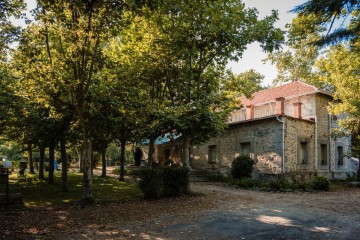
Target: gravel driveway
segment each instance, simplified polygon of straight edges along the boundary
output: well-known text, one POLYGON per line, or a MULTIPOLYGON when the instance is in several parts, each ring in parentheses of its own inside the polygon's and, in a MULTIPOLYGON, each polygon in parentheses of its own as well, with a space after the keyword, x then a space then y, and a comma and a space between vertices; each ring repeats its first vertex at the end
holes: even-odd
POLYGON ((58 206, 49 206, 14 209, 8 212, 0 212, 0 239, 150 239, 165 240, 176 239, 192 240, 201 239, 353 239, 360 239, 360 188, 351 188, 338 190, 331 192, 305 193, 283 193, 263 192, 225 188, 222 184, 208 183, 191 183, 191 190, 197 194, 191 197, 161 199, 157 201, 143 201, 131 203, 125 203, 99 204, 82 209, 78 205, 58 206))
POLYGON ((210 210, 199 211, 185 213, 179 216, 164 216, 157 219, 158 223, 166 223, 163 228, 155 228, 142 238, 150 237, 156 239, 269 239, 360 239, 360 190, 352 188, 334 192, 304 193, 275 193, 251 191, 226 188, 222 186, 205 183, 196 183, 191 185, 194 192, 202 192, 215 201, 216 207, 210 210))

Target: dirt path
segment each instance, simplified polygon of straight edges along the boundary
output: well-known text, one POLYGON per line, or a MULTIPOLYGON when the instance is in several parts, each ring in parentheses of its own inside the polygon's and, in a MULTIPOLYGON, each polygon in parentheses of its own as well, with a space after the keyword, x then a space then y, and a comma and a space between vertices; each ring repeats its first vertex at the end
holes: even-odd
POLYGON ((191 197, 187 197, 175 199, 165 199, 158 201, 143 201, 138 203, 98 205, 82 209, 78 206, 73 206, 65 208, 35 208, 18 210, 0 214, 0 239, 165 239, 308 239, 359 239, 360 225, 360 189, 347 189, 335 192, 321 193, 271 193, 225 188, 221 184, 193 183, 190 189, 198 194, 191 197))

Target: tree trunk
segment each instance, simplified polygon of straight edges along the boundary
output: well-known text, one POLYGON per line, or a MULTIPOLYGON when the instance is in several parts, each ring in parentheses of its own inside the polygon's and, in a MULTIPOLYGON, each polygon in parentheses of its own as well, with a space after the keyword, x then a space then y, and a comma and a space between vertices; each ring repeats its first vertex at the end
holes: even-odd
POLYGON ((39 179, 45 180, 43 179, 45 179, 44 174, 44 167, 45 153, 45 149, 44 147, 40 147, 40 152, 39 167, 39 179))
POLYGON ((102 151, 102 175, 100 176, 105 177, 106 177, 106 149, 108 148, 104 147, 104 149, 102 151))
POLYGON ((124 170, 125 158, 125 154, 126 140, 124 139, 121 140, 121 144, 120 148, 121 146, 120 159, 120 176, 119 180, 122 181, 124 181, 124 170))
POLYGON ((359 162, 357 174, 357 181, 360 182, 360 155, 358 156, 359 162))
POLYGON ((54 165, 55 157, 54 159, 55 149, 55 145, 54 143, 50 143, 49 148, 49 168, 48 183, 50 184, 54 184, 54 165))
POLYGON ((151 168, 152 166, 154 155, 154 149, 155 141, 155 137, 151 136, 150 137, 149 147, 148 160, 148 167, 151 168))
POLYGON ((82 150, 80 149, 78 157, 79 161, 79 172, 82 173, 83 173, 83 169, 84 169, 82 158, 83 158, 82 155, 82 150))
POLYGON ((85 127, 83 127, 82 142, 82 153, 81 155, 82 159, 81 159, 83 167, 83 178, 84 196, 82 200, 82 205, 92 204, 94 201, 92 193, 92 183, 91 164, 92 144, 89 135, 89 133, 85 127))
POLYGON ((91 150, 91 174, 93 177, 93 171, 95 167, 95 165, 94 152, 95 151, 91 150))
POLYGON ((62 190, 63 192, 67 192, 68 191, 67 182, 68 178, 67 175, 68 165, 66 149, 66 140, 64 134, 62 134, 60 142, 61 155, 62 169, 62 190))
POLYGON ((28 151, 29 163, 30 173, 33 174, 35 173, 34 170, 33 158, 32 149, 32 144, 28 144, 28 151))
POLYGON ((190 136, 188 134, 184 134, 183 139, 183 151, 182 158, 184 166, 184 167, 189 168, 190 168, 190 156, 189 152, 190 144, 190 136))

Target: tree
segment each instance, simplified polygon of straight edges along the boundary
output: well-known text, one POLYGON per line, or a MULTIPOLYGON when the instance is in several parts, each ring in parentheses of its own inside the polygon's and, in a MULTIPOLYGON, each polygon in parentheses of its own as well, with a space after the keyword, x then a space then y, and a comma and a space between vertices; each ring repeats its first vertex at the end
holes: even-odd
POLYGON ((21 28, 13 25, 10 19, 12 17, 18 18, 22 17, 22 12, 25 8, 25 4, 23 0, 0 0, 0 10, 1 8, 0 15, 0 61, 6 60, 8 53, 9 48, 10 50, 10 44, 17 40, 21 32, 21 28))
MULTIPOLYGON (((334 0, 327 1, 323 0, 310 0, 305 3, 294 8, 292 11, 298 13, 298 19, 300 19, 297 30, 292 36, 296 39, 300 39, 305 37, 307 33, 322 34, 320 39, 309 43, 320 46, 335 45, 326 51, 326 57, 322 57, 316 64, 319 69, 320 76, 319 81, 323 83, 329 84, 332 88, 335 100, 329 108, 330 112, 334 114, 346 114, 347 118, 340 121, 340 130, 347 132, 349 131, 355 133, 359 132, 360 114, 360 107, 358 93, 359 91, 358 64, 360 53, 360 41, 359 37, 360 23, 359 18, 360 0, 344 0, 340 1, 334 0), (348 24, 344 23, 349 18, 348 24)), ((360 182, 360 168, 358 174, 358 179, 360 182)))
POLYGON ((310 22, 305 17, 302 25, 303 27, 298 29, 297 36, 301 37, 305 37, 307 34, 319 32, 319 27, 321 27, 322 38, 314 41, 314 43, 321 46, 336 43, 340 41, 349 41, 347 40, 355 41, 359 38, 360 22, 359 20, 360 0, 310 0, 294 8, 292 12, 297 13, 300 18, 304 16, 314 16, 310 22), (347 18, 350 18, 349 24, 345 24, 347 18))
MULTIPOLYGON (((317 63, 320 73, 320 81, 324 82, 333 86, 335 90, 334 93, 334 101, 329 108, 330 113, 336 115, 346 114, 346 118, 339 120, 340 130, 343 134, 358 133, 360 128, 360 97, 359 93, 360 89, 360 77, 359 73, 360 67, 359 60, 360 62, 360 54, 359 49, 345 44, 340 44, 330 48, 326 56, 321 58, 317 63)), ((359 141, 354 138, 354 148, 357 150, 359 141)), ((360 169, 358 172, 358 180, 360 180, 360 169)))
POLYGON ((219 92, 219 82, 217 77, 229 60, 237 60, 241 57, 248 44, 258 41, 265 51, 271 51, 278 48, 283 39, 281 30, 273 27, 273 23, 278 19, 276 12, 262 20, 257 20, 257 13, 255 9, 246 9, 244 4, 237 1, 198 1, 194 2, 182 1, 168 1, 161 6, 158 22, 163 34, 169 35, 169 48, 173 49, 174 61, 170 66, 176 70, 167 75, 174 82, 182 83, 173 86, 169 91, 169 95, 173 97, 171 103, 179 114, 178 124, 175 123, 177 132, 182 134, 185 166, 189 166, 189 148, 192 137, 201 135, 206 125, 209 133, 214 129, 222 130, 223 126, 216 124, 222 121, 215 120, 217 115, 221 120, 223 112, 226 108, 227 101, 220 101, 223 97, 219 92), (197 133, 200 119, 210 120, 209 124, 204 123, 197 133), (209 117, 209 113, 213 113, 213 117, 209 117))
MULTIPOLYGON (((264 76, 257 72, 253 68, 247 71, 236 75, 229 71, 222 77, 221 86, 221 90, 225 93, 228 98, 237 101, 243 96, 244 95, 250 98, 253 93, 263 89, 261 85, 264 76)), ((236 101, 234 104, 236 106, 240 105, 236 101)))
POLYGON ((20 18, 25 7, 25 4, 23 0, 0 0, 0 67, 0 93, 1 91, 0 100, 0 133, 3 131, 6 124, 7 119, 14 117, 13 114, 17 111, 13 109, 16 108, 17 99, 14 94, 12 90, 9 86, 13 80, 11 75, 11 71, 7 63, 8 61, 8 56, 10 49, 10 45, 17 40, 21 32, 20 27, 14 26, 10 20, 10 17, 20 18))
POLYGON ((91 128, 90 121, 92 113, 91 108, 91 104, 93 100, 90 89, 94 82, 94 75, 99 72, 102 66, 102 59, 101 46, 117 33, 122 26, 124 13, 128 9, 135 9, 140 2, 126 1, 102 1, 84 1, 80 0, 72 1, 69 0, 57 2, 46 0, 39 1, 35 19, 41 24, 45 47, 48 54, 49 70, 49 74, 57 81, 51 80, 56 84, 55 89, 64 89, 64 91, 59 91, 60 94, 65 93, 71 95, 72 104, 76 110, 76 118, 81 129, 82 139, 82 152, 84 197, 82 202, 85 204, 93 202, 92 189, 91 164, 92 143, 91 142, 91 128))

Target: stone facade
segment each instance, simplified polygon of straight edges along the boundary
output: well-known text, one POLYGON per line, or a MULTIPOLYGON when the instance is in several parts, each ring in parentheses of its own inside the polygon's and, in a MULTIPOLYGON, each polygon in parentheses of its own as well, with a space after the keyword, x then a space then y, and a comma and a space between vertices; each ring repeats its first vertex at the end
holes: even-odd
MULTIPOLYGON (((216 138, 211 138, 206 144, 190 147, 190 164, 192 168, 217 172, 224 175, 228 175, 230 171, 232 162, 238 155, 248 154, 256 161, 254 176, 278 176, 283 174, 292 178, 308 179, 316 175, 323 175, 331 178, 345 178, 350 171, 351 143, 351 137, 338 138, 334 139, 332 135, 333 130, 338 127, 336 118, 328 114, 327 107, 332 98, 329 94, 303 83, 291 83, 286 86, 262 91, 251 100, 245 100, 248 104, 243 108, 229 115, 228 129, 220 136, 216 138)), ((169 157, 175 162, 181 162, 181 148, 180 141, 165 144, 157 147, 157 158, 161 164, 169 157)))
POLYGON ((301 173, 308 172, 315 173, 314 147, 314 122, 307 120, 298 119, 290 117, 284 117, 285 127, 285 173, 294 172, 301 173), (306 144, 308 156, 305 162, 302 161, 302 159, 299 159, 299 149, 302 142, 306 144))
POLYGON ((236 157, 242 154, 242 145, 248 144, 249 155, 254 158, 256 163, 256 173, 265 174, 281 174, 282 162, 282 123, 274 116, 260 120, 256 120, 243 123, 233 124, 229 125, 229 127, 220 137, 210 139, 206 144, 199 146, 194 146, 192 150, 192 157, 191 166, 198 169, 213 170, 217 171, 223 174, 228 174, 233 160, 236 157), (210 161, 211 148, 216 147, 216 161, 210 161))

